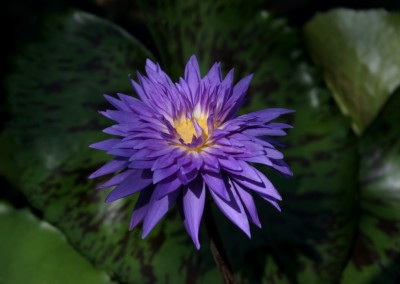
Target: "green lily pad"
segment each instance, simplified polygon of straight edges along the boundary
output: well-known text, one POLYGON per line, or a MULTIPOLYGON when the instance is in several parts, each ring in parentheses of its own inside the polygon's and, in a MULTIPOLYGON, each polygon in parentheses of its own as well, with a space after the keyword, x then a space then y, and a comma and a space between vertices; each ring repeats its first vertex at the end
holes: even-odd
MULTIPOLYGON (((144 67, 146 58, 151 56, 149 52, 125 31, 109 22, 85 13, 73 12, 68 14, 49 17, 44 23, 41 39, 24 47, 13 59, 13 71, 6 79, 9 107, 12 118, 6 127, 6 143, 12 138, 14 152, 7 164, 14 164, 18 169, 18 186, 33 206, 44 212, 45 219, 59 228, 74 247, 97 267, 105 270, 117 280, 126 283, 149 283, 168 281, 179 283, 198 275, 203 266, 213 261, 207 250, 198 253, 186 233, 178 214, 175 210, 162 225, 158 226, 146 240, 141 239, 139 230, 128 232, 130 217, 136 197, 107 205, 103 201, 109 190, 101 191, 93 190, 102 180, 87 180, 88 175, 111 158, 100 151, 89 149, 88 145, 109 137, 100 131, 111 123, 96 112, 110 107, 101 94, 119 92, 133 94, 127 75, 144 67), (200 257, 202 266, 198 265, 200 257)), ((207 265, 212 268, 201 272, 202 278, 219 277, 215 267, 207 265)))
POLYGON ((398 51, 400 47, 400 13, 390 13, 383 10, 357 11, 339 9, 316 15, 304 28, 305 37, 310 53, 323 70, 327 83, 343 113, 352 119, 354 131, 359 134, 363 132, 374 119, 389 97, 400 84, 400 55, 398 51))
POLYGON ((343 283, 396 283, 400 282, 400 241, 399 236, 400 230, 400 129, 398 125, 400 114, 398 110, 400 106, 400 94, 398 90, 390 99, 377 118, 360 141, 360 177, 361 187, 359 196, 360 202, 360 215, 359 224, 350 259, 343 276, 343 283), (355 282, 355 278, 360 281, 355 282))
POLYGON ((0 226, 3 232, 0 237, 0 283, 12 283, 16 284, 23 283, 39 284, 46 283, 62 284, 77 283, 113 283, 105 272, 96 270, 89 261, 84 258, 69 245, 61 232, 50 224, 39 220, 27 210, 16 210, 4 203, 0 201, 0 226))
POLYGON ((236 66, 236 79, 248 73, 255 73, 253 82, 248 92, 251 98, 242 112, 271 107, 283 107, 295 109, 296 113, 286 119, 295 126, 286 139, 288 146, 283 151, 294 172, 294 178, 288 180, 266 171, 282 194, 282 214, 264 202, 259 202, 258 206, 263 226, 262 230, 252 229, 252 241, 248 239, 215 210, 223 241, 239 281, 254 283, 331 283, 339 280, 349 251, 356 222, 354 204, 357 188, 357 158, 355 140, 347 120, 341 115, 317 71, 307 59, 300 41, 299 32, 291 28, 281 19, 276 19, 258 7, 258 3, 241 1, 141 1, 147 21, 160 50, 164 65, 176 76, 180 74, 184 64, 191 54, 197 54, 203 73, 215 61, 222 61, 225 70, 236 66))

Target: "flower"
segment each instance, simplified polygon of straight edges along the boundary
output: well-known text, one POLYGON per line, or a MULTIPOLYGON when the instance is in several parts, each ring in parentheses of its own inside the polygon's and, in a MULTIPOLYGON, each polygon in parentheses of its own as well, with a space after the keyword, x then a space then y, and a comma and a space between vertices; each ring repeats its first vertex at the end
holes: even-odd
POLYGON ((178 83, 173 83, 169 77, 159 66, 148 59, 145 67, 147 76, 138 75, 138 82, 131 80, 134 89, 140 99, 118 93, 118 99, 106 95, 105 97, 116 109, 99 112, 106 117, 118 123, 103 132, 120 137, 93 144, 89 147, 106 151, 116 157, 93 173, 89 178, 94 178, 119 171, 116 175, 98 188, 105 188, 116 186, 106 199, 107 203, 140 192, 131 218, 130 230, 143 221, 143 239, 175 203, 181 208, 183 222, 197 249, 200 248, 198 233, 203 211, 207 196, 211 197, 222 213, 250 237, 249 220, 257 226, 261 227, 253 197, 255 193, 280 210, 278 203, 282 198, 273 185, 264 174, 250 164, 257 163, 268 166, 287 176, 292 174, 281 153, 275 147, 279 143, 270 137, 287 135, 283 129, 292 127, 286 124, 270 122, 275 118, 293 111, 281 108, 271 108, 239 116, 235 116, 243 101, 252 78, 251 74, 233 85, 233 69, 222 79, 220 63, 215 63, 206 76, 201 79, 199 67, 196 57, 192 55, 185 68, 184 78, 180 78, 178 83))

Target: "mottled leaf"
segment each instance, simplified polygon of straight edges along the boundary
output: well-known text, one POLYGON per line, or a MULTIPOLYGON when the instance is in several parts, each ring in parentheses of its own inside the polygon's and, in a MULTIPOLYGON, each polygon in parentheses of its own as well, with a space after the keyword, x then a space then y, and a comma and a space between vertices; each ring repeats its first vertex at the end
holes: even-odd
POLYGON ((338 9, 315 16, 305 27, 305 38, 310 52, 315 60, 321 65, 327 82, 335 98, 343 113, 352 119, 354 130, 358 133, 362 133, 374 119, 388 98, 400 83, 400 34, 400 13, 389 13, 383 10, 357 11, 338 9))
POLYGON ((239 280, 252 283, 332 283, 339 279, 351 244, 356 216, 353 208, 357 186, 357 179, 355 138, 346 119, 340 113, 318 73, 305 56, 298 31, 291 28, 282 20, 276 19, 258 7, 258 3, 251 1, 155 1, 141 1, 148 23, 159 46, 164 65, 176 76, 180 74, 184 63, 193 52, 198 56, 203 73, 215 61, 222 61, 225 71, 234 66, 236 79, 249 73, 255 73, 249 92, 251 99, 242 111, 251 111, 269 107, 283 107, 295 109, 297 113, 287 117, 287 121, 294 126, 286 140, 288 147, 283 151, 294 172, 294 178, 289 180, 266 171, 282 194, 282 213, 277 213, 274 208, 265 202, 258 200, 258 206, 263 226, 262 230, 252 228, 252 241, 248 239, 215 210, 223 240, 239 280))
POLYGON ((105 93, 113 95, 117 92, 133 94, 127 75, 144 67, 146 58, 152 56, 138 42, 123 30, 106 21, 84 13, 74 12, 63 16, 59 15, 50 17, 45 21, 40 39, 25 46, 13 58, 13 70, 6 80, 10 110, 12 117, 6 127, 7 135, 14 140, 15 151, 11 157, 20 170, 18 186, 28 198, 32 205, 44 212, 44 218, 61 229, 71 244, 97 267, 105 270, 115 279, 124 283, 144 283, 167 282, 181 283, 200 274, 205 278, 218 276, 215 268, 212 272, 204 271, 204 266, 213 261, 209 253, 198 253, 186 233, 176 210, 143 241, 138 230, 128 232, 130 217, 136 197, 109 204, 102 202, 110 190, 98 191, 94 190, 103 180, 89 181, 88 175, 110 158, 99 151, 88 149, 88 145, 108 137, 100 131, 111 124, 96 112, 110 107, 101 94, 105 93))
POLYGON ((70 246, 61 232, 50 224, 39 220, 27 210, 16 210, 0 201, 0 226, 2 230, 2 234, 0 234, 0 283, 22 283, 39 284, 48 283, 61 284, 84 283, 113 283, 105 272, 96 270, 88 260, 84 258, 70 246))
POLYGON ((359 195, 360 205, 358 210, 360 215, 358 222, 358 228, 349 262, 344 273, 343 283, 400 283, 400 277, 400 157, 400 128, 398 123, 400 119, 400 94, 398 90, 390 99, 377 118, 360 141, 360 177, 361 187, 359 195), (358 278, 358 282, 353 281, 358 278))

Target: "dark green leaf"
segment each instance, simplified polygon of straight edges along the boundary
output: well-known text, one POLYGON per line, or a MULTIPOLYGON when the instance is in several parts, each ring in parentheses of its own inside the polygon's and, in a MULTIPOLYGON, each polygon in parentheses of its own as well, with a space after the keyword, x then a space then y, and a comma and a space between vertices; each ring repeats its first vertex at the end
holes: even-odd
POLYGON ((139 230, 128 232, 130 216, 135 198, 109 204, 103 202, 108 190, 101 192, 93 190, 100 181, 88 181, 87 176, 111 157, 92 149, 88 145, 106 138, 100 130, 111 124, 96 112, 110 107, 101 93, 125 92, 133 95, 127 75, 138 69, 142 69, 149 54, 139 43, 124 31, 108 22, 84 13, 72 13, 65 16, 49 18, 44 25, 42 39, 27 46, 15 56, 13 72, 7 79, 8 97, 12 118, 6 129, 15 142, 13 157, 19 169, 19 186, 32 204, 44 212, 45 219, 60 228, 74 247, 99 267, 107 271, 118 280, 129 283, 151 283, 167 281, 182 283, 186 278, 197 277, 201 271, 203 278, 219 276, 214 268, 210 271, 204 271, 203 266, 212 262, 206 247, 202 253, 198 253, 185 232, 179 214, 175 211, 145 240, 141 239, 139 230), (199 259, 204 253, 208 259, 199 264, 199 259))
POLYGON ((256 73, 249 91, 251 98, 244 111, 256 110, 268 107, 284 107, 296 109, 296 113, 288 118, 294 126, 286 140, 288 147, 283 150, 294 172, 294 179, 286 180, 266 171, 283 195, 282 213, 278 213, 269 205, 262 201, 258 205, 264 229, 252 229, 253 237, 249 240, 220 214, 216 213, 223 238, 238 278, 246 282, 330 283, 339 280, 349 250, 354 228, 355 216, 353 207, 357 185, 356 152, 354 140, 348 122, 340 113, 318 74, 305 57, 297 31, 289 28, 285 22, 274 18, 265 11, 260 10, 257 3, 240 1, 141 1, 155 39, 160 47, 164 65, 169 68, 175 76, 182 74, 183 65, 192 53, 198 55, 203 73, 215 60, 222 61, 225 68, 236 67, 236 78, 249 73, 256 73))
POLYGON ((335 98, 343 113, 351 117, 354 130, 358 133, 362 133, 374 119, 388 98, 400 83, 400 34, 400 13, 391 13, 381 10, 361 11, 357 12, 350 10, 341 9, 318 15, 305 26, 305 37, 310 51, 315 60, 320 64, 324 72, 326 80, 335 98))
POLYGON ((67 242, 61 232, 47 222, 40 221, 27 210, 15 210, 1 201, 0 204, 0 226, 2 229, 2 234, 0 234, 0 283, 28 283, 33 284, 52 283, 56 284, 83 283, 112 283, 106 273, 95 269, 91 264, 74 250, 67 242))
POLYGON ((359 225, 349 263, 344 273, 344 283, 354 283, 355 276, 359 279, 359 283, 400 283, 400 241, 399 237, 400 231, 400 129, 398 123, 400 119, 400 91, 393 95, 374 122, 360 141, 360 175, 361 187, 359 199, 361 200, 359 225))

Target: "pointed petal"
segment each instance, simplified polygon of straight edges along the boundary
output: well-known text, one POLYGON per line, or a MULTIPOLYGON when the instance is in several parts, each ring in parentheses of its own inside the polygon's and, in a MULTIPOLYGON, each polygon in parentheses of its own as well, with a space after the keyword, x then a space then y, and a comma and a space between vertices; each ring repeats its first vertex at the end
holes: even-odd
POLYGON ((167 178, 176 173, 178 170, 179 169, 177 165, 173 165, 171 166, 166 168, 162 168, 156 169, 153 173, 153 184, 155 184, 166 178, 167 178))
POLYGON ((239 81, 234 87, 232 95, 226 104, 226 107, 223 112, 224 112, 224 118, 229 118, 236 114, 240 107, 243 103, 245 95, 250 84, 253 76, 253 74, 250 74, 239 81))
POLYGON ((129 230, 131 230, 137 226, 144 218, 147 212, 150 199, 154 190, 150 188, 149 189, 142 191, 139 196, 134 208, 131 218, 129 230))
POLYGON ((281 160, 272 160, 273 163, 272 167, 276 170, 280 172, 286 176, 289 177, 293 176, 293 173, 285 161, 281 160))
POLYGON ((230 220, 244 232, 249 238, 251 237, 249 224, 247 216, 239 197, 235 190, 229 190, 230 195, 230 201, 227 201, 221 198, 211 190, 209 191, 211 195, 214 200, 216 204, 226 217, 230 220))
POLYGON ((176 174, 174 175, 169 177, 158 183, 157 183, 156 187, 157 189, 154 194, 155 194, 155 199, 159 200, 172 192, 178 190, 182 185, 182 183, 176 174))
POLYGON ((281 209, 277 201, 277 200, 274 199, 267 195, 261 195, 260 193, 261 198, 262 198, 271 204, 280 212, 281 212, 281 209))
POLYGON ((199 85, 200 79, 200 71, 196 56, 192 55, 185 67, 185 74, 184 78, 188 84, 191 94, 192 99, 192 103, 194 103, 195 94, 199 85))
POLYGON ((108 195, 105 201, 108 202, 112 202, 119 199, 123 198, 129 195, 133 194, 142 190, 148 186, 152 183, 152 175, 150 171, 146 170, 142 171, 136 171, 128 177, 108 195))
POLYGON ((116 109, 124 111, 129 111, 129 108, 124 102, 117 99, 108 95, 104 95, 104 96, 108 102, 110 102, 116 109))
POLYGON ((209 87, 216 86, 221 83, 222 79, 222 75, 221 70, 220 63, 216 62, 211 68, 208 73, 203 79, 203 81, 208 82, 209 86, 209 87))
MULTIPOLYGON (((151 199, 149 202, 149 207, 145 218, 144 218, 142 238, 145 238, 159 221, 169 210, 174 204, 179 194, 179 191, 175 191, 170 194, 158 200, 156 200, 154 192, 151 199)), ((158 190, 163 190, 159 188, 158 190)))
POLYGON ((178 176, 183 185, 187 185, 188 184, 195 179, 198 175, 198 171, 195 166, 194 164, 193 167, 189 168, 191 169, 190 171, 186 171, 186 170, 183 166, 178 172, 178 176))
POLYGON ((138 71, 137 74, 140 84, 137 83, 131 78, 130 77, 131 83, 137 94, 143 103, 148 104, 148 98, 142 86, 142 77, 138 71))
POLYGON ((253 198, 251 194, 240 186, 239 184, 233 182, 235 188, 243 203, 244 207, 245 207, 248 214, 248 215, 253 223, 260 228, 261 228, 261 224, 258 215, 255 203, 253 198))
POLYGON ((135 170, 132 170, 128 169, 116 175, 104 183, 95 188, 98 189, 102 189, 114 186, 119 184, 129 176, 134 173, 135 170))
POLYGON ((286 132, 280 129, 274 129, 265 127, 263 128, 252 128, 243 130, 242 133, 246 135, 255 136, 285 136, 286 134, 286 132))
POLYGON ((239 160, 237 160, 237 161, 242 169, 242 172, 233 171, 228 168, 224 169, 228 172, 231 173, 234 177, 239 176, 237 177, 242 177, 248 180, 258 184, 262 184, 262 180, 257 173, 254 167, 251 166, 247 163, 243 161, 239 160))
POLYGON ((194 243, 197 249, 199 249, 200 245, 198 237, 200 224, 204 208, 206 192, 204 182, 199 178, 198 178, 186 186, 183 193, 183 205, 185 220, 186 228, 194 243))
POLYGON ((134 161, 130 163, 129 163, 128 167, 134 169, 151 169, 154 163, 154 161, 150 160, 151 161, 139 160, 138 161, 134 161))
POLYGON ((204 181, 207 185, 210 190, 211 191, 216 193, 221 197, 226 200, 229 201, 230 196, 226 187, 225 181, 221 173, 216 173, 204 171, 202 171, 202 176, 204 181))
POLYGON ((241 185, 249 189, 253 190, 259 194, 269 196, 277 200, 281 200, 282 199, 280 195, 274 186, 263 173, 259 172, 258 170, 251 166, 248 166, 251 168, 261 181, 261 182, 254 180, 250 177, 245 175, 239 175, 232 173, 231 174, 232 179, 241 185))
POLYGON ((127 159, 117 158, 116 158, 107 163, 100 168, 89 176, 90 179, 105 175, 112 173, 126 167, 128 164, 128 163, 127 159))
POLYGON ((230 156, 227 156, 227 159, 225 159, 219 158, 218 160, 222 168, 232 171, 240 172, 243 171, 242 166, 241 168, 240 163, 230 156))
POLYGON ((94 143, 89 146, 91 148, 107 151, 111 149, 114 146, 121 141, 121 139, 113 138, 99 142, 95 143, 94 143))

